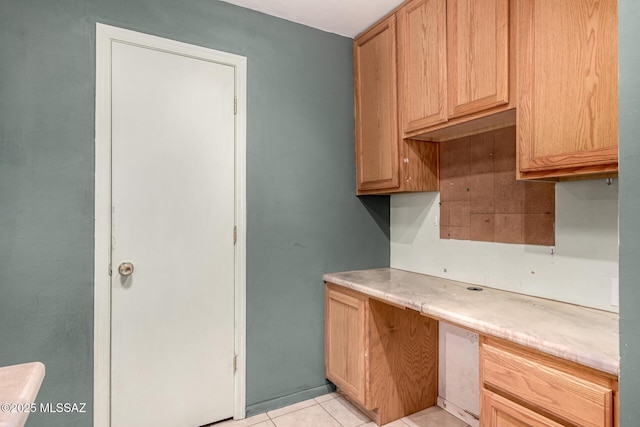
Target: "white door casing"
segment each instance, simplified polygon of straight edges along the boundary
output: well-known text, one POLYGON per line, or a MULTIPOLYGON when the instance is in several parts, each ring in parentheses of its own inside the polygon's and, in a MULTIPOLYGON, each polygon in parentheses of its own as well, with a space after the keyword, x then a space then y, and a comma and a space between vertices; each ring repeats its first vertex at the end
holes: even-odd
MULTIPOLYGON (((176 322, 187 313, 192 324, 206 324, 206 320, 223 321, 234 330, 232 346, 237 357, 237 370, 234 378, 233 417, 244 418, 245 405, 245 122, 246 58, 129 31, 97 24, 96 97, 96 204, 94 380, 94 426, 110 426, 111 405, 116 404, 120 411, 128 402, 135 403, 134 395, 126 395, 121 369, 131 362, 129 370, 144 366, 138 373, 153 388, 154 369, 161 369, 170 360, 191 364, 204 363, 214 357, 217 350, 211 346, 183 352, 197 340, 185 338, 176 322), (207 144, 202 142, 196 147, 176 145, 175 140, 186 135, 192 140, 190 130, 207 121, 207 117, 184 108, 154 111, 136 118, 160 124, 155 134, 136 135, 136 129, 154 130, 154 123, 146 123, 142 126, 128 126, 127 118, 147 101, 154 105, 162 102, 162 75, 156 88, 144 78, 144 73, 128 81, 113 63, 125 61, 143 68, 144 63, 165 71, 175 68, 179 74, 182 67, 195 68, 196 75, 188 79, 163 76, 194 96, 211 97, 202 87, 209 75, 230 79, 234 83, 238 108, 232 133, 223 136, 232 138, 235 131, 235 153, 225 153, 236 161, 227 170, 227 177, 235 175, 235 189, 209 197, 200 194, 215 177, 210 168, 224 173, 225 165, 205 163, 214 160, 216 153, 207 151, 207 144), (210 313, 200 300, 215 297, 210 288, 198 297, 185 291, 185 283, 203 279, 207 280, 219 273, 206 258, 196 259, 208 251, 207 257, 219 257, 221 262, 235 264, 235 270, 226 275, 235 285, 226 295, 235 301, 234 313, 210 313), (135 238, 151 248, 166 245, 165 251, 156 250, 152 258, 132 260, 137 269, 126 280, 117 274, 118 263, 129 257, 142 257, 137 250, 131 251, 135 238), (169 193, 160 196, 126 180, 131 178, 118 172, 112 175, 112 158, 136 177, 155 176, 165 181, 158 187, 169 193), (216 202, 234 205, 226 217, 202 229, 203 238, 198 241, 197 215, 203 225, 216 208, 216 202), (172 234, 164 223, 167 219, 153 213, 161 210, 191 219, 181 229, 172 234), (177 180, 168 166, 196 166, 200 159, 203 174, 188 174, 190 180, 177 180), (171 150, 149 150, 149 146, 136 146, 135 141, 145 137, 151 141, 174 140, 171 150), (216 255, 212 240, 232 239, 233 222, 237 228, 237 244, 216 255), (122 206, 137 210, 142 221, 120 221, 122 206), (158 347, 164 339, 180 351, 164 360, 158 347), (126 315, 142 307, 146 315, 135 326, 126 315), (193 248, 195 242, 197 250, 190 263, 179 258, 185 247, 193 248), (161 127, 173 119, 184 125, 172 136, 172 126, 161 127), (135 98, 125 100, 123 94, 140 91, 139 105, 135 106, 135 98), (113 145, 112 141, 122 141, 127 129, 133 130, 130 140, 113 145), (142 332, 151 334, 146 338, 150 344, 140 345, 142 332), (155 322, 145 326, 143 322, 155 312, 155 322), (167 288, 158 285, 163 277, 171 279, 167 288), (113 264, 113 286, 110 285, 109 264, 113 264), (170 304, 158 299, 162 294, 172 300, 170 304), (192 304, 195 310, 186 310, 179 304, 192 304), (136 351, 122 352, 124 343, 136 351), (111 259, 112 224, 114 239, 111 259), (176 264, 167 263, 167 259, 174 259, 176 264), (145 287, 155 286, 143 293, 145 287)), ((166 375, 178 390, 188 385, 178 371, 168 369, 166 375)), ((205 125, 206 131, 215 133, 219 128, 205 125)), ((199 393, 212 391, 209 383, 199 393)), ((190 409, 202 405, 192 400, 190 409)), ((193 411, 194 423, 198 415, 193 411)))

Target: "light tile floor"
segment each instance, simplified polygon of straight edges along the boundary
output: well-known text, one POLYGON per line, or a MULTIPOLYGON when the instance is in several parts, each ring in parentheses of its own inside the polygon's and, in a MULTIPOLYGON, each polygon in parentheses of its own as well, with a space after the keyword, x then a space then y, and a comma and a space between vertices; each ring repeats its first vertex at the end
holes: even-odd
MULTIPOLYGON (((361 412, 337 393, 331 393, 319 397, 237 421, 230 420, 211 425, 211 427, 343 427, 376 427, 375 423, 371 421, 361 412)), ((456 418, 439 407, 433 407, 385 425, 385 427, 468 427, 468 425, 456 418)))

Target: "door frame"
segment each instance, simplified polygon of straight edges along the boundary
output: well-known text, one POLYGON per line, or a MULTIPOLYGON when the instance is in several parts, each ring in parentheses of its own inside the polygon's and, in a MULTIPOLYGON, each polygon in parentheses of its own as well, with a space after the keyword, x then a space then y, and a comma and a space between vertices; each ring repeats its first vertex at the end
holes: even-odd
MULTIPOLYGON (((95 427, 110 427, 111 329, 111 277, 110 273, 111 255, 111 76, 111 46, 113 42, 121 42, 235 67, 235 90, 237 110, 235 117, 235 224, 237 228, 237 238, 235 246, 235 262, 234 305, 236 370, 234 374, 234 419, 245 418, 246 400, 246 75, 247 61, 246 57, 227 53, 107 25, 96 22, 96 89, 95 112, 95 211, 94 296, 94 414, 93 419, 95 427)), ((228 231, 231 240, 233 230, 228 231)))

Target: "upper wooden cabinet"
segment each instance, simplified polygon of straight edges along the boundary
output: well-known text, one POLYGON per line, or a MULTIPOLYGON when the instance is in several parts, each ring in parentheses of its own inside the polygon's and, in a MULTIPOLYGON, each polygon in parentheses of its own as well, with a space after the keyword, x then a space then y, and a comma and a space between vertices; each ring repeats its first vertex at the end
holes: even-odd
POLYGON ((355 137, 355 146, 357 185, 357 194, 387 194, 395 192, 420 191, 434 191, 438 189, 437 159, 437 145, 411 141, 403 141, 398 126, 396 16, 391 15, 358 37, 354 41, 355 137))
POLYGON ((378 23, 354 39, 355 139, 357 194, 387 194, 401 192, 438 190, 438 148, 435 142, 455 138, 485 129, 515 124, 514 102, 508 95, 515 90, 510 66, 512 42, 509 0, 413 0, 404 4, 378 23))
POLYGON ((413 0, 408 2, 397 12, 399 41, 398 52, 400 111, 402 119, 403 136, 436 141, 451 139, 476 131, 514 122, 514 113, 504 114, 486 120, 478 120, 513 108, 515 104, 510 97, 510 90, 514 88, 514 73, 510 71, 511 52, 514 47, 510 31, 510 15, 509 0, 413 0))
POLYGON ((363 191, 370 190, 393 189, 399 187, 399 169, 396 73, 396 41, 395 16, 391 16, 354 40, 355 129, 357 177, 357 189, 363 191))
POLYGON ((357 194, 374 194, 413 191, 436 191, 438 187, 438 159, 434 142, 441 142, 516 124, 517 174, 518 179, 545 179, 616 173, 618 165, 617 0, 410 0, 354 40, 357 194))
POLYGON ((517 109, 517 142, 519 149, 519 162, 520 178, 527 179, 561 177, 612 172, 617 171, 618 157, 618 73, 617 0, 570 0, 558 1, 536 0, 517 0, 518 37, 518 77, 519 89, 517 109))

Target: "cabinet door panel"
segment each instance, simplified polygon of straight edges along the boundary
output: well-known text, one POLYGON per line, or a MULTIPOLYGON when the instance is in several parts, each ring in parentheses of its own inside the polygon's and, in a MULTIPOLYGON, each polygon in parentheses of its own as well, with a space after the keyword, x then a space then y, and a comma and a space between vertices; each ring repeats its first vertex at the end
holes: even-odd
POLYGON ((354 41, 354 56, 356 125, 355 136, 356 142, 357 184, 358 190, 386 189, 399 187, 398 131, 397 104, 396 53, 395 16, 391 16, 365 33, 354 41))
POLYGON ((398 52, 400 93, 403 131, 407 132, 447 121, 446 101, 447 86, 446 43, 446 0, 415 0, 406 4, 398 13, 398 27, 399 45, 398 52))
POLYGON ((396 307, 374 299, 369 299, 369 365, 371 408, 378 408, 380 425, 437 404, 438 391, 437 382, 438 322, 422 315, 416 311, 396 307))
POLYGON ((604 171, 617 169, 618 125, 618 94, 617 4, 616 0, 586 1, 569 0, 563 1, 524 0, 518 2, 518 68, 520 89, 517 112, 520 172, 559 170, 553 177, 599 170, 593 166, 610 165, 614 168, 600 168, 604 171))
POLYGON ((350 294, 333 290, 327 285, 326 289, 325 360, 326 376, 344 392, 361 402, 365 402, 366 391, 365 356, 365 330, 366 323, 365 300, 350 294))
POLYGON ((460 116, 507 104, 509 99, 509 0, 447 0, 448 86, 449 118, 460 116))

